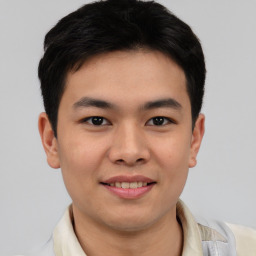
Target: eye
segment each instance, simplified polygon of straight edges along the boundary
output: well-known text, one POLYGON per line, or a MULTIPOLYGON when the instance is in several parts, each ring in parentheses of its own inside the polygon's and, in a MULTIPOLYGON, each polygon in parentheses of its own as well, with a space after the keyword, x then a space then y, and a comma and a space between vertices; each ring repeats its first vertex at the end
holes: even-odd
POLYGON ((89 123, 89 124, 97 126, 108 125, 110 124, 108 120, 100 116, 92 116, 94 117, 89 117, 82 120, 83 123, 89 123))
POLYGON ((147 125, 154 126, 162 126, 172 123, 173 123, 175 122, 170 119, 165 117, 160 116, 156 116, 158 117, 151 118, 147 123, 147 125))

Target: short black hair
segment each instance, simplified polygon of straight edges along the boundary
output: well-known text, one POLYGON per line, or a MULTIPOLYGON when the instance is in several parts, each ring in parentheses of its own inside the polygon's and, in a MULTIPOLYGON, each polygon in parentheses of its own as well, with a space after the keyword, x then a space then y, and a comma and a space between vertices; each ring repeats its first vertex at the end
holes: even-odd
POLYGON ((120 50, 123 51, 145 48, 146 49, 159 51, 168 56, 182 68, 186 76, 187 90, 190 100, 192 113, 192 120, 194 124, 201 110, 204 92, 204 87, 206 71, 205 66, 204 56, 200 42, 189 26, 178 18, 162 5, 153 1, 129 0, 106 0, 91 3, 85 5, 61 19, 45 36, 44 47, 45 52, 39 64, 38 71, 45 110, 51 123, 55 136, 57 136, 57 128, 58 110, 61 98, 65 89, 65 85, 67 73, 72 70, 77 71, 88 58, 96 55, 120 50))

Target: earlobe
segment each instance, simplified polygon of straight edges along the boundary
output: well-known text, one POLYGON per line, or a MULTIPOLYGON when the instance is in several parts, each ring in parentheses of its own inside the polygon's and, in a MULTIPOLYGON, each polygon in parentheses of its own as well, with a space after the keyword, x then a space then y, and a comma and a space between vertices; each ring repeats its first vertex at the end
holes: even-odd
POLYGON ((41 113, 39 116, 38 123, 38 127, 44 149, 46 153, 47 159, 48 164, 53 168, 59 168, 60 166, 58 151, 58 149, 57 140, 55 136, 50 122, 46 113, 41 113))
POLYGON ((196 166, 197 162, 196 158, 199 151, 202 140, 204 135, 205 129, 205 117, 203 114, 199 114, 199 115, 196 121, 195 126, 193 130, 191 145, 190 151, 189 168, 196 166))

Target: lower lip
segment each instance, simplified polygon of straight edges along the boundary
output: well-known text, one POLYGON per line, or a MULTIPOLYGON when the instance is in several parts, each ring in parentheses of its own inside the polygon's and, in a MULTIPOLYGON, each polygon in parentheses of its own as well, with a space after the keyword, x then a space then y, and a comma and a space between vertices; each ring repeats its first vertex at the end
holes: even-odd
POLYGON ((152 189, 155 184, 156 183, 154 183, 147 186, 137 188, 133 189, 132 188, 126 189, 114 187, 106 185, 101 184, 109 190, 109 191, 118 196, 121 198, 130 199, 136 199, 141 197, 147 193, 152 189))

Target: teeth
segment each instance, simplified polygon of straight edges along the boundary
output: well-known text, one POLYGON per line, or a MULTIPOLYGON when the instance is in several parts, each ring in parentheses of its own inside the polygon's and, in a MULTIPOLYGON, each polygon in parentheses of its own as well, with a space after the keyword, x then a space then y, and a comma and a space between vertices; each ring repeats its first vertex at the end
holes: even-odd
POLYGON ((130 187, 129 183, 127 182, 122 182, 121 185, 122 188, 126 189, 130 187))
POLYGON ((129 187, 134 189, 137 188, 137 182, 131 182, 129 187))
POLYGON ((112 187, 115 187, 120 188, 127 189, 129 188, 134 189, 147 186, 147 182, 144 182, 141 181, 137 182, 117 182, 108 184, 112 187))
POLYGON ((143 182, 137 182, 137 187, 142 187, 143 186, 143 182))
POLYGON ((116 182, 115 185, 115 187, 121 188, 121 183, 120 182, 116 182))

